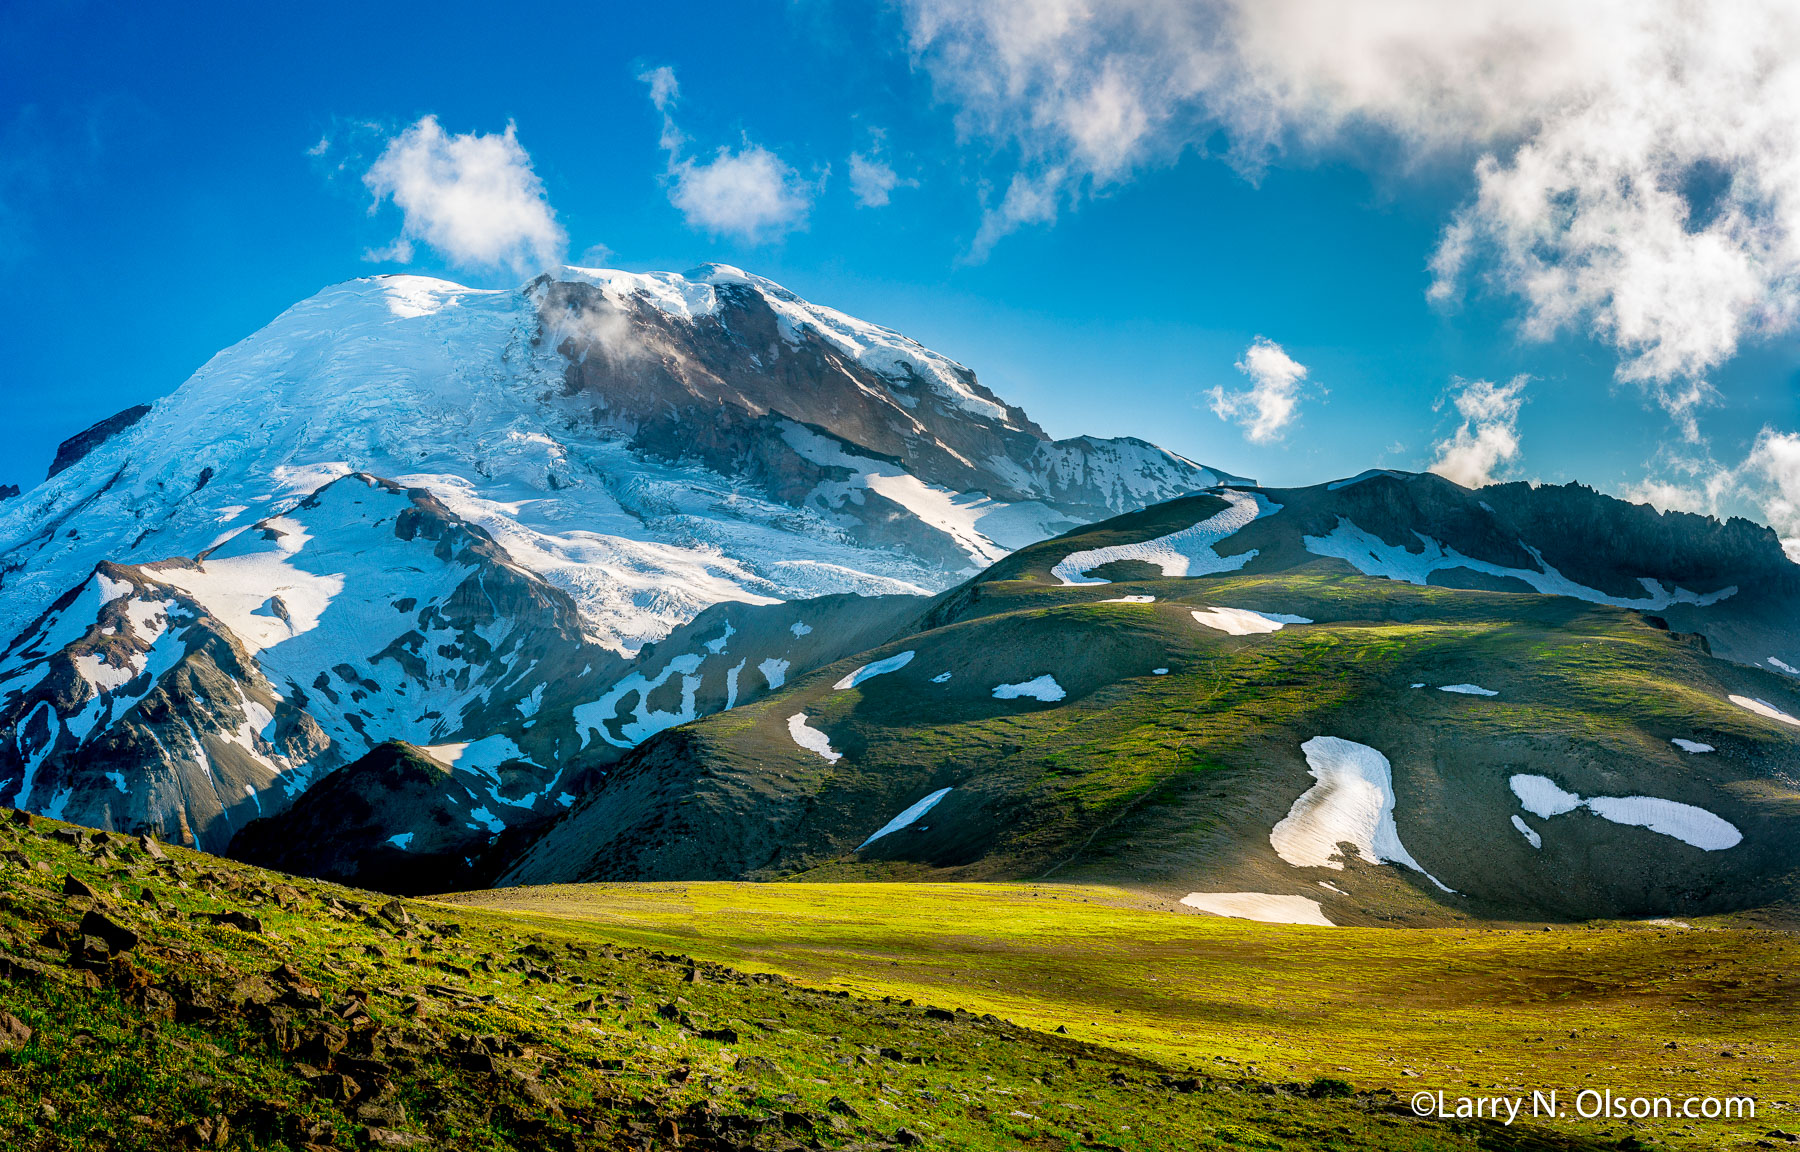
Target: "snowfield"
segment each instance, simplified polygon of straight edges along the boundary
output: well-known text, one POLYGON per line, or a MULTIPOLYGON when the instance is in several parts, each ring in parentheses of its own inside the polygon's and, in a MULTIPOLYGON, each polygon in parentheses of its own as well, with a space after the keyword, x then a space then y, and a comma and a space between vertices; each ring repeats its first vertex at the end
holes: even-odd
POLYGON ((1681 588, 1667 588, 1649 577, 1638 578, 1647 593, 1643 598, 1616 597, 1575 582, 1544 561, 1539 551, 1520 541, 1520 545, 1539 565, 1538 569, 1511 568, 1468 557, 1416 532, 1422 550, 1415 552, 1401 545, 1392 545, 1340 516, 1333 531, 1324 536, 1305 536, 1302 541, 1310 553, 1344 560, 1363 574, 1425 586, 1433 572, 1460 568, 1488 575, 1519 580, 1541 594, 1569 596, 1596 604, 1655 611, 1679 604, 1711 606, 1737 593, 1736 585, 1701 595, 1681 588))
POLYGON ((815 753, 828 762, 835 763, 842 758, 842 754, 832 749, 827 734, 808 725, 806 713, 797 713, 789 717, 787 725, 790 736, 798 746, 815 753))
POLYGON ((1275 632, 1290 624, 1313 624, 1311 619, 1294 615, 1267 613, 1251 610, 1223 607, 1210 607, 1202 610, 1194 610, 1190 613, 1194 620, 1206 627, 1232 635, 1240 636, 1275 632))
POLYGON ((1738 695, 1729 695, 1729 701, 1756 714, 1772 720, 1792 726, 1800 727, 1800 719, 1788 714, 1765 700, 1738 695))
POLYGON ((859 852, 881 838, 912 825, 936 806, 954 788, 946 787, 931 793, 904 810, 861 843, 855 850, 859 852))
POLYGON ((1499 692, 1470 683, 1462 683, 1442 686, 1438 690, 1444 692, 1467 695, 1475 695, 1487 697, 1497 696, 1499 692))
POLYGON ((1253 550, 1231 557, 1219 557, 1214 547, 1258 518, 1280 510, 1260 494, 1226 490, 1216 493, 1230 505, 1211 517, 1172 534, 1147 541, 1070 553, 1050 571, 1064 586, 1107 584, 1111 581, 1086 576, 1085 572, 1119 560, 1135 560, 1157 565, 1165 578, 1196 576, 1241 569, 1257 553, 1253 550))
POLYGON ((1541 849, 1542 845, 1541 836, 1534 830, 1517 814, 1512 814, 1511 823, 1531 845, 1535 849, 1541 849))
POLYGON ((916 653, 912 650, 908 650, 858 668, 835 683, 833 688, 840 691, 854 688, 871 678, 898 670, 910 663, 916 653))
MULTIPOLYGON (((1744 837, 1733 824, 1703 808, 1658 798, 1642 796, 1596 797, 1585 799, 1560 787, 1550 778, 1533 774, 1514 774, 1508 784, 1526 811, 1545 819, 1583 808, 1606 820, 1623 825, 1642 827, 1707 851, 1719 851, 1735 847, 1744 837)), ((1515 815, 1515 825, 1523 825, 1515 815)))
POLYGON ((1049 673, 1021 683, 999 685, 994 688, 992 694, 996 699, 1015 699, 1025 697, 1033 698, 1047 702, 1059 701, 1065 698, 1066 692, 1049 673))
POLYGON ((1681 738, 1672 738, 1671 743, 1689 754, 1706 753, 1716 751, 1712 745, 1681 738))
POLYGON ((1156 601, 1155 595, 1130 595, 1100 600, 1095 603, 1149 604, 1156 601))
POLYGON ((1224 917, 1239 918, 1262 922, 1332 927, 1337 926, 1325 916, 1320 902, 1301 896, 1268 894, 1249 892, 1223 893, 1197 893, 1189 893, 1180 901, 1183 905, 1224 917))
POLYGON ((1270 831, 1270 843, 1282 860, 1297 867, 1320 867, 1343 870, 1337 844, 1349 841, 1366 860, 1399 863, 1423 875, 1444 892, 1453 891, 1425 870, 1401 844, 1394 818, 1395 801, 1388 758, 1372 747, 1335 737, 1319 736, 1301 745, 1316 784, 1295 800, 1288 814, 1270 831))

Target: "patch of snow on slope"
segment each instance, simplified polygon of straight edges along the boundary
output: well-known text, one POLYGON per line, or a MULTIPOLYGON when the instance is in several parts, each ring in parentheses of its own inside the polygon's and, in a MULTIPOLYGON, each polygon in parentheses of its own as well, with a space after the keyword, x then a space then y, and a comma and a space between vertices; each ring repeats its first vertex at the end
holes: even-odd
POLYGON ((509 737, 497 734, 470 742, 422 746, 421 751, 445 766, 492 776, 499 765, 524 758, 523 753, 509 737))
POLYGON ((810 634, 813 630, 811 627, 803 622, 797 621, 790 625, 790 632, 797 638, 810 634))
POLYGON ((1157 598, 1153 595, 1128 595, 1126 596, 1100 600, 1095 603, 1152 604, 1157 598))
POLYGON ((765 659, 759 663, 758 670, 764 677, 769 689, 773 690, 781 687, 785 681, 785 675, 790 666, 790 661, 772 657, 765 659))
POLYGON ((1336 927, 1324 914, 1319 902, 1306 897, 1248 892, 1226 893, 1196 893, 1184 896, 1180 902, 1184 905, 1221 916, 1262 922, 1330 927, 1336 927))
POLYGON ((1800 668, 1797 668, 1774 656, 1770 656, 1767 661, 1769 665, 1789 675, 1800 676, 1800 668))
POLYGON ((827 734, 808 725, 806 713, 797 713, 789 717, 787 725, 790 736, 797 745, 815 753, 828 762, 835 763, 842 758, 842 754, 832 749, 827 734))
POLYGON ((727 695, 724 708, 727 712, 735 707, 739 690, 739 677, 747 662, 747 656, 727 671, 727 695))
POLYGON ((838 681, 834 685, 835 690, 846 690, 854 688, 873 677, 899 670, 911 662, 915 654, 913 650, 908 650, 858 668, 838 681))
POLYGON ((1541 849, 1542 843, 1541 836, 1534 830, 1517 814, 1512 814, 1511 823, 1535 849, 1541 849))
POLYGON ((1734 825, 1713 813, 1698 807, 1658 798, 1634 795, 1619 797, 1595 797, 1586 801, 1586 807, 1603 818, 1618 824, 1643 827, 1708 851, 1729 849, 1742 841, 1742 834, 1734 825))
POLYGON ((104 772, 104 777, 112 783, 120 794, 130 795, 130 790, 126 783, 123 773, 116 771, 104 772))
POLYGON ((622 679, 598 700, 575 707, 571 712, 585 749, 592 733, 597 733, 608 743, 621 748, 632 747, 658 732, 696 719, 696 697, 702 678, 696 674, 703 660, 701 655, 689 653, 672 658, 654 679, 647 679, 640 670, 622 679), (648 699, 655 690, 677 674, 681 676, 682 693, 680 710, 674 712, 649 710, 648 699), (615 739, 605 724, 616 715, 618 706, 626 696, 635 693, 638 698, 631 714, 635 718, 619 727, 623 739, 615 739))
POLYGON ((1059 685, 1051 674, 1046 674, 1025 682, 1013 684, 1003 684, 995 687, 992 693, 993 697, 999 699, 1013 699, 1028 697, 1047 702, 1052 702, 1065 699, 1066 691, 1059 685))
POLYGON ((1315 555, 1342 559, 1365 575, 1382 577, 1425 586, 1432 572, 1461 568, 1493 576, 1517 579, 1542 594, 1571 596, 1591 603, 1644 610, 1660 610, 1679 603, 1707 607, 1737 593, 1736 585, 1702 595, 1681 588, 1667 589, 1651 578, 1639 578, 1647 596, 1635 599, 1612 596, 1569 579, 1544 561, 1540 553, 1529 545, 1520 544, 1539 565, 1539 570, 1511 568, 1467 557, 1415 531, 1423 550, 1416 552, 1387 543, 1341 516, 1332 532, 1325 536, 1303 536, 1304 547, 1315 555))
POLYGON ((1679 840, 1706 851, 1730 849, 1742 841, 1742 834, 1734 825, 1706 809, 1660 798, 1637 796, 1583 798, 1560 787, 1547 777, 1530 774, 1516 774, 1509 779, 1511 789, 1527 811, 1545 818, 1584 808, 1606 820, 1623 825, 1642 827, 1679 840))
POLYGON ((1210 607, 1203 610, 1195 610, 1190 613, 1195 621, 1209 628, 1237 636, 1272 633, 1289 624, 1311 624, 1313 620, 1301 616, 1269 613, 1226 607, 1210 607))
POLYGON ((1731 702, 1756 714, 1775 721, 1800 728, 1800 719, 1788 714, 1761 698, 1753 698, 1735 694, 1728 697, 1731 702))
POLYGON ((1582 804, 1580 795, 1564 790, 1548 777, 1532 774, 1514 774, 1509 781, 1509 786, 1526 811, 1543 818, 1548 818, 1574 810, 1582 804))
POLYGON ((1111 581, 1085 576, 1088 571, 1116 561, 1134 560, 1157 565, 1166 579, 1239 570, 1257 554, 1255 549, 1232 557, 1220 557, 1214 547, 1260 517, 1279 509, 1260 494, 1228 490, 1218 493, 1230 506, 1205 520, 1165 536, 1141 542, 1080 551, 1069 554, 1050 571, 1064 586, 1107 584, 1111 581))
POLYGON ((1438 690, 1444 692, 1466 695, 1476 695, 1488 697, 1498 696, 1497 690, 1490 690, 1472 683, 1461 683, 1457 684, 1440 686, 1438 690))
POLYGON ((952 678, 953 674, 947 671, 931 678, 931 682, 935 684, 947 683, 952 678))
POLYGON ((133 662, 122 668, 104 662, 96 655, 85 654, 74 657, 73 662, 80 676, 100 692, 109 692, 131 681, 142 669, 133 662))
POLYGON ((1422 868, 1401 843, 1394 819, 1395 800, 1388 759, 1370 746, 1334 737, 1317 736, 1301 745, 1316 784, 1296 799, 1287 815, 1271 829, 1270 842, 1280 858, 1297 867, 1322 867, 1340 870, 1345 866, 1337 857, 1339 842, 1351 842, 1365 859, 1398 863, 1420 873, 1445 892, 1453 891, 1422 868))
POLYGON ((847 498, 852 504, 862 502, 857 490, 867 489, 906 509, 921 521, 949 536, 972 564, 985 567, 1005 557, 1011 550, 989 537, 978 525, 982 517, 1005 505, 979 493, 960 493, 922 481, 897 464, 849 453, 840 442, 791 421, 783 423, 782 438, 802 458, 823 466, 850 470, 849 479, 820 481, 812 493, 826 508, 841 508, 847 498))
POLYGON ((1672 738, 1671 742, 1682 750, 1691 754, 1698 753, 1707 753, 1715 751, 1712 745, 1681 738, 1672 738))
POLYGON ((415 834, 408 832, 394 835, 388 838, 386 842, 402 850, 409 850, 415 834))
POLYGON ((926 814, 954 789, 947 787, 931 793, 904 810, 860 844, 855 851, 859 852, 876 841, 894 832, 908 827, 926 814))

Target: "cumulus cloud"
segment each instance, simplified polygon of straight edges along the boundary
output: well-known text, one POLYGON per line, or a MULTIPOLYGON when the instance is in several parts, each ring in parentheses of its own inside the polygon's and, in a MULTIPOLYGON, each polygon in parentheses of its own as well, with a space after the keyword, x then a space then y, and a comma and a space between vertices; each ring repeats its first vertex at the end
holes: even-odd
POLYGON ((1019 168, 1004 198, 987 207, 976 250, 1025 225, 1047 222, 1084 194, 1176 158, 1224 130, 1229 160, 1250 176, 1283 152, 1400 158, 1403 166, 1466 164, 1474 193, 1447 224, 1432 263, 1434 297, 1447 301, 1476 279, 1522 301, 1525 333, 1536 339, 1579 328, 1615 347, 1619 378, 1637 383, 1688 427, 1710 394, 1704 378, 1745 340, 1790 330, 1800 315, 1800 101, 1800 8, 1780 0, 1703 4, 1684 0, 1473 0, 1451 6, 1429 0, 903 0, 911 49, 942 97, 956 106, 962 133, 1010 146, 1019 168))
POLYGON ((1503 386, 1481 380, 1463 382, 1461 390, 1454 398, 1454 406, 1463 420, 1454 434, 1436 445, 1436 457, 1428 470, 1465 487, 1476 488, 1497 482, 1495 470, 1517 458, 1520 449, 1517 424, 1527 377, 1519 376, 1503 386))
POLYGON ((1259 336, 1247 349, 1235 366, 1253 382, 1249 389, 1228 392, 1221 386, 1209 390, 1211 410, 1222 419, 1239 423, 1245 430, 1245 438, 1252 443, 1266 443, 1279 439, 1282 433, 1297 417, 1301 386, 1308 374, 1308 369, 1290 357, 1277 343, 1259 336))
POLYGON ((1764 427, 1745 463, 1743 471, 1758 490, 1757 495, 1768 522, 1777 531, 1790 558, 1800 564, 1800 434, 1779 432, 1764 427))
POLYGON ((667 180, 670 200, 690 225, 716 235, 729 235, 753 242, 772 238, 805 226, 814 189, 775 153, 746 139, 738 149, 722 146, 709 158, 699 159, 684 155, 688 140, 675 123, 674 110, 680 91, 674 71, 664 66, 640 74, 638 78, 649 86, 652 103, 664 119, 659 144, 668 154, 667 180))
POLYGON ((546 198, 544 189, 510 122, 502 134, 446 134, 435 117, 427 115, 393 138, 362 179, 374 197, 371 213, 389 199, 404 213, 401 233, 388 247, 368 253, 369 259, 411 261, 415 242, 425 242, 455 266, 529 273, 559 262, 567 240, 546 198))

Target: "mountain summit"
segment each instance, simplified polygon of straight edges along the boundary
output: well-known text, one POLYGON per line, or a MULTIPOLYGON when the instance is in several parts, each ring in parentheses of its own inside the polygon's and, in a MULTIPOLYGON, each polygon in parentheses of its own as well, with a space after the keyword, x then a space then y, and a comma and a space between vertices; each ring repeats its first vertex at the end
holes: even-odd
POLYGON ((454 836, 435 837, 448 859, 471 861, 490 840, 570 804, 592 775, 653 732, 742 701, 889 635, 916 606, 1021 547, 1085 524, 1235 479, 1135 439, 1055 441, 961 365, 895 332, 811 303, 761 277, 713 264, 682 275, 565 268, 510 291, 485 291, 418 276, 366 278, 325 289, 219 355, 147 411, 132 409, 66 441, 48 480, 0 509, 0 799, 99 826, 150 829, 219 852, 253 819, 282 811, 323 778, 392 740, 406 742, 443 767, 441 804, 455 805, 454 836))

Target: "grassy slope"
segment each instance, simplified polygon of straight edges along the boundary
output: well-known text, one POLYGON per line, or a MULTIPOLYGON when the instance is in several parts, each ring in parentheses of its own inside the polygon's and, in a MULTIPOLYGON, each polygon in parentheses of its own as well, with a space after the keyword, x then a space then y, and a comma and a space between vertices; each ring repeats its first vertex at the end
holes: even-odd
POLYGON ((783 693, 687 727, 700 763, 749 781, 787 772, 818 800, 767 875, 826 879, 1084 879, 1177 897, 1201 882, 1274 892, 1341 876, 1290 869, 1269 851, 1265 834, 1310 783, 1298 744, 1324 732, 1379 746, 1394 761, 1400 825, 1409 847, 1450 885, 1487 901, 1443 901, 1416 879, 1354 870, 1356 900, 1327 902, 1338 923, 1423 922, 1523 910, 1571 917, 1789 901, 1796 886, 1795 852, 1769 831, 1800 820, 1800 797, 1757 776, 1800 768, 1792 734, 1725 701, 1731 691, 1783 698, 1773 675, 1715 660, 1632 613, 1561 598, 1421 587, 1354 576, 1332 561, 1279 574, 1052 589, 1020 580, 985 585, 975 615, 819 671, 783 693), (1544 770, 1587 795, 1645 790, 1724 811, 1757 837, 1733 856, 1701 854, 1645 831, 1566 817, 1541 855, 1510 830, 1508 774, 1544 770), (1188 610, 1213 603, 1306 615, 1320 623, 1234 638, 1195 625, 1188 610), (947 784, 956 786, 929 829, 855 857, 848 853, 887 813, 947 784), (1071 696, 1058 706, 991 700, 990 685, 1054 671, 1071 696), (1555 876, 1641 855, 1647 846, 1662 872, 1640 882, 1623 868, 1586 889, 1557 890, 1555 876), (846 756, 829 768, 788 739, 785 717, 802 709, 846 756), (855 664, 905 648, 919 652, 909 667, 842 692, 830 685, 855 664), (1493 700, 1411 689, 1470 680, 1501 691, 1493 700), (1716 756, 1688 757, 1667 742, 1672 735, 1708 740, 1723 750, 1716 756), (1155 605, 1099 604, 1102 596, 1157 594, 1155 605), (955 671, 948 684, 929 683, 940 670, 955 671))
MULTIPOLYGON (((1760 1099, 1762 1126, 1657 1122, 1631 1131, 1673 1140, 1728 1145, 1777 1125, 1793 1128, 1800 1081, 1799 940, 1788 934, 1743 928, 1600 925, 1579 929, 1312 929, 1171 914, 1119 889, 1051 885, 782 884, 567 885, 458 895, 458 906, 507 910, 521 927, 565 930, 665 947, 875 996, 888 995, 994 1013, 1175 1066, 1198 1064, 1290 1079, 1340 1075, 1360 1085, 1519 1093, 1592 1087, 1676 1096, 1747 1093, 1760 1099)), ((1576 1131, 1624 1133, 1618 1123, 1571 1124, 1576 1131)))
POLYGON ((169 848, 166 862, 117 837, 94 841, 72 827, 39 820, 35 831, 0 825, 0 1133, 20 1149, 423 1147, 463 1150, 541 1148, 879 1148, 911 1143, 955 1149, 1400 1148, 1423 1150, 1591 1146, 1565 1133, 1414 1121, 1390 1095, 1315 1098, 1256 1075, 1187 1070, 1179 1062, 1016 1027, 996 1018, 962 1014, 934 1020, 924 1007, 834 994, 633 945, 631 930, 445 904, 410 903, 404 924, 370 895, 169 848), (111 955, 79 928, 96 911, 141 938, 111 955), (258 918, 242 928, 203 917, 235 911, 258 918), (70 877, 92 886, 94 895, 65 894, 70 877), (33 1031, 18 1045, 17 1022, 33 1031))

